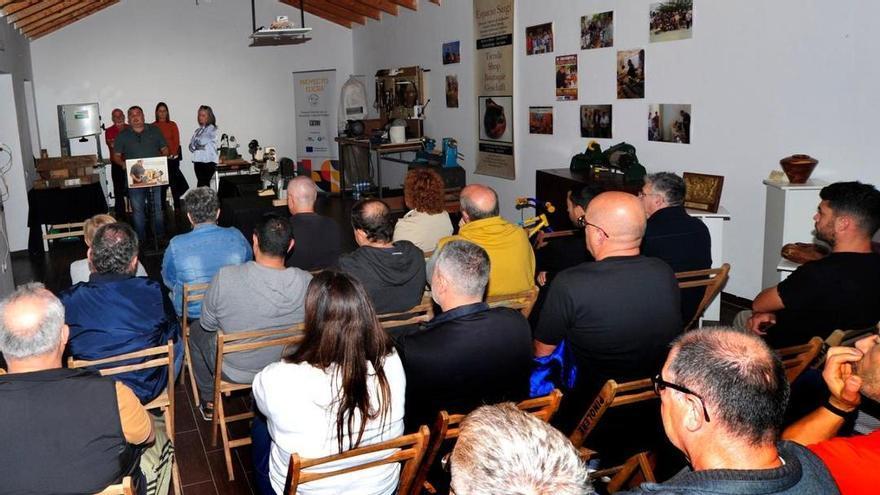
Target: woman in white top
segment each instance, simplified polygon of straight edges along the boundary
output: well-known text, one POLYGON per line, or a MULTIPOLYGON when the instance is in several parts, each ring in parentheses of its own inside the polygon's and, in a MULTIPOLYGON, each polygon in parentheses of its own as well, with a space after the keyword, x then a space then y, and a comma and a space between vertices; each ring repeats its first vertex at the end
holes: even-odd
MULTIPOLYGON (((90 248, 96 231, 102 226, 109 224, 116 223, 116 219, 108 214, 98 214, 88 219, 84 224, 84 240, 88 248, 90 248)), ((88 257, 71 263, 70 268, 70 274, 73 285, 82 282, 88 281, 91 273, 88 257)), ((138 260, 136 276, 148 276, 142 264, 138 260)))
POLYGON ((426 253, 432 252, 441 238, 452 235, 453 227, 448 213, 444 208, 444 183, 441 177, 434 171, 428 168, 416 168, 409 171, 406 176, 404 186, 404 197, 405 205, 411 210, 397 222, 394 233, 393 241, 408 240, 426 253))
POLYGON ((197 119, 199 128, 195 130, 188 147, 191 153, 194 166, 194 171, 197 177, 197 187, 210 186, 210 182, 216 170, 219 154, 218 150, 219 142, 215 116, 211 107, 203 104, 198 110, 197 119))
MULTIPOLYGON (((309 285, 305 303, 305 340, 290 357, 269 365, 257 375, 253 383, 253 394, 259 410, 266 418, 271 439, 268 474, 274 493, 283 494, 291 453, 297 453, 304 458, 317 458, 392 439, 403 434, 405 377, 402 365, 389 337, 381 327, 363 286, 351 276, 338 272, 324 271, 314 277, 309 285)), ((298 494, 394 494, 399 480, 399 464, 391 464, 299 485, 298 494)), ((356 462, 346 461, 327 465, 335 469, 363 463, 365 458, 359 457, 356 462)), ((375 458, 382 458, 390 454, 386 451, 370 455, 375 458)), ((254 448, 260 446, 255 427, 254 448)), ((260 458, 260 453, 254 451, 255 458, 260 458)))

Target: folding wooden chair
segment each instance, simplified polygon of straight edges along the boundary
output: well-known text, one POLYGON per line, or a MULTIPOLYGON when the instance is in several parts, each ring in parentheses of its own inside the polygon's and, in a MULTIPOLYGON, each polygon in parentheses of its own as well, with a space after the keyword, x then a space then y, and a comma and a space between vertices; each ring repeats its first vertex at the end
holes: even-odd
MULTIPOLYGON (((68 368, 94 368, 103 376, 111 376, 123 373, 165 366, 167 370, 167 383, 164 392, 143 407, 148 410, 160 410, 164 416, 166 433, 173 446, 175 439, 174 414, 174 383, 175 379, 174 364, 174 343, 170 339, 167 344, 151 348, 96 360, 79 360, 69 357, 68 362, 68 368)), ((180 478, 176 455, 172 465, 172 478, 177 493, 181 493, 180 478)))
POLYGON ((643 482, 656 482, 652 464, 647 452, 641 452, 629 458, 624 464, 610 468, 596 471, 590 473, 589 478, 592 482, 600 481, 606 478, 612 477, 606 486, 607 493, 613 494, 624 488, 628 489, 634 487, 643 482))
POLYGON ((716 268, 676 273, 675 275, 679 282, 679 288, 683 290, 686 289, 700 287, 705 287, 705 291, 703 296, 694 315, 687 323, 684 328, 689 329, 698 322, 707 308, 718 295, 729 277, 730 264, 724 263, 720 268, 716 268))
POLYGON ((385 329, 403 326, 425 322, 433 318, 434 314, 433 309, 433 301, 430 292, 425 292, 420 303, 406 311, 395 313, 390 313, 378 315, 379 321, 385 329))
MULTIPOLYGON (((426 480, 442 446, 445 442, 459 438, 460 424, 466 416, 465 414, 450 414, 445 411, 440 411, 431 432, 430 439, 424 459, 420 466, 412 487, 411 495, 418 495, 424 490, 430 493, 434 493, 434 487, 426 480)), ((557 411, 561 402, 562 394, 558 389, 554 389, 546 396, 526 400, 516 404, 519 409, 530 413, 548 423, 557 411)))
MULTIPOLYGON (((428 443, 429 431, 427 427, 423 425, 418 432, 368 446, 354 449, 338 454, 315 459, 303 459, 296 453, 292 454, 289 466, 285 494, 290 495, 295 495, 300 484, 301 484, 393 463, 402 463, 397 493, 404 494, 408 493, 419 465, 422 460, 428 443), (337 461, 354 458, 359 456, 393 449, 398 449, 383 459, 371 461, 355 466, 320 472, 306 470, 309 468, 326 465, 337 461)), ((351 491, 355 491, 356 487, 348 487, 351 491)))
POLYGON ((528 318, 537 299, 539 291, 538 286, 533 286, 532 288, 522 292, 514 294, 501 295, 491 296, 486 299, 486 303, 491 307, 506 307, 519 310, 525 318, 528 318))
POLYGON ((229 397, 233 392, 251 389, 252 383, 235 383, 222 380, 224 356, 231 353, 252 351, 269 347, 298 345, 304 338, 304 324, 301 323, 288 328, 272 330, 257 330, 227 334, 219 329, 217 333, 217 341, 216 360, 214 374, 215 383, 214 390, 214 404, 211 441, 212 446, 217 446, 218 430, 222 438, 223 448, 229 481, 234 480, 234 476, 231 449, 251 444, 251 439, 250 435, 240 438, 231 438, 228 425, 233 422, 249 420, 255 416, 252 411, 226 416, 223 397, 229 397))
POLYGON ((810 341, 805 344, 778 349, 776 351, 783 363, 788 381, 791 383, 795 381, 819 355, 823 346, 823 340, 818 337, 813 337, 810 341))
MULTIPOLYGON (((127 476, 128 477, 124 477, 121 483, 109 486, 102 491, 94 495, 134 495, 134 489, 133 485, 132 478, 127 476)), ((178 490, 178 495, 181 493, 178 490)))
POLYGON ((181 319, 181 327, 185 354, 184 358, 186 373, 188 374, 194 402, 196 407, 200 407, 200 400, 197 385, 193 371, 191 354, 189 342, 190 330, 190 323, 188 315, 189 304, 193 302, 203 301, 209 287, 210 283, 204 283, 200 284, 183 284, 182 304, 183 312, 181 319))
POLYGON ((591 404, 575 429, 569 437, 575 447, 580 449, 588 436, 595 428, 599 421, 608 409, 628 405, 645 401, 659 399, 654 392, 652 380, 648 378, 627 382, 620 384, 613 380, 607 381, 591 404))

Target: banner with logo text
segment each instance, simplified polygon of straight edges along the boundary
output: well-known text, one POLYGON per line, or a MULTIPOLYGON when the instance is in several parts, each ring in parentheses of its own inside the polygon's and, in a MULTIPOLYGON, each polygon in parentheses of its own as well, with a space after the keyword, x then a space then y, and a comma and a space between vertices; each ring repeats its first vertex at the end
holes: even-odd
POLYGON ((294 82, 296 124, 297 158, 322 190, 334 192, 339 191, 339 176, 336 144, 333 140, 337 133, 336 110, 338 95, 335 70, 293 72, 294 82))

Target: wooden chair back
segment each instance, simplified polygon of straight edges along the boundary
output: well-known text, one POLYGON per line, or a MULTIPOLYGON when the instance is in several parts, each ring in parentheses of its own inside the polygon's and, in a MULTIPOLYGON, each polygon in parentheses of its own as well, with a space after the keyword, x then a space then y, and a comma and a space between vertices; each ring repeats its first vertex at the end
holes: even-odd
POLYGON ((632 488, 643 482, 656 482, 653 466, 647 452, 641 452, 629 458, 624 464, 610 468, 591 472, 588 478, 595 483, 603 478, 612 477, 606 486, 606 492, 612 494, 624 489, 632 488))
POLYGON ((525 318, 528 318, 533 308, 538 296, 539 290, 538 286, 535 286, 525 291, 516 294, 498 295, 487 297, 486 302, 490 307, 506 307, 519 310, 525 318))
MULTIPOLYGON (((297 453, 292 454, 289 466, 285 493, 289 495, 296 495, 299 485, 335 476, 359 471, 392 463, 402 463, 397 493, 405 494, 409 492, 418 467, 423 458, 428 443, 429 431, 427 427, 422 425, 418 432, 368 446, 356 448, 339 454, 313 459, 303 459, 297 453), (319 472, 307 470, 310 468, 381 451, 385 450, 397 450, 384 458, 371 461, 358 465, 340 469, 319 472)), ((347 487, 354 492, 356 487, 347 487)))
POLYGON ((819 355, 823 346, 823 340, 818 337, 813 337, 810 341, 805 344, 778 349, 776 351, 783 363, 788 381, 791 383, 798 378, 819 355))
POLYGON ((132 479, 129 475, 123 478, 121 483, 109 486, 100 492, 94 495, 134 495, 135 493, 132 479))
POLYGON ((597 395, 576 427, 569 437, 576 449, 582 447, 587 437, 595 428, 602 417, 608 409, 656 399, 658 398, 654 391, 651 379, 641 379, 619 384, 613 380, 608 380, 597 395))
POLYGON ((420 303, 406 311, 394 313, 388 313, 377 316, 384 329, 416 324, 428 321, 433 318, 434 314, 433 307, 433 301, 430 292, 425 292, 420 303))
POLYGON ((227 416, 225 410, 224 397, 228 397, 235 391, 251 389, 251 383, 235 383, 222 380, 224 357, 231 353, 251 351, 276 346, 285 347, 300 344, 304 338, 304 324, 302 323, 287 328, 270 330, 257 330, 233 333, 226 333, 221 330, 217 331, 217 345, 214 375, 215 382, 214 393, 214 408, 211 432, 211 446, 217 446, 218 431, 222 439, 224 453, 229 481, 234 481, 234 476, 231 449, 251 444, 251 438, 249 434, 239 438, 232 438, 229 429, 229 424, 239 421, 247 421, 253 418, 253 412, 249 411, 242 413, 227 416))
MULTIPOLYGON (((466 416, 465 414, 450 414, 445 411, 440 411, 431 432, 430 439, 424 459, 420 466, 412 487, 411 495, 418 495, 424 486, 429 492, 433 489, 427 481, 428 476, 440 450, 444 442, 456 439, 460 432, 460 424, 466 416)), ((548 395, 521 401, 516 405, 519 409, 532 414, 545 422, 549 422, 558 410, 563 395, 558 389, 554 389, 548 395)))
POLYGON ((687 323, 684 328, 689 329, 695 325, 708 307, 718 295, 729 277, 730 265, 725 262, 720 268, 716 268, 675 273, 675 275, 679 282, 679 288, 683 290, 686 289, 700 287, 705 287, 703 296, 699 304, 695 313, 687 323))
POLYGON ((200 396, 193 371, 189 341, 190 331, 190 321, 188 315, 188 309, 191 302, 201 301, 204 299, 210 284, 206 283, 200 284, 183 284, 182 305, 181 330, 184 346, 184 356, 185 370, 188 374, 194 402, 197 408, 200 404, 200 396))

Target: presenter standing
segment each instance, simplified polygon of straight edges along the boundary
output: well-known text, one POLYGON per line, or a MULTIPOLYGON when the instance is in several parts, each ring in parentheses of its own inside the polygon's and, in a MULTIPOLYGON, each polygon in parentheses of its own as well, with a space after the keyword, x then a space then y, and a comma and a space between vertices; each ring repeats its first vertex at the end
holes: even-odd
POLYGON ((194 132, 189 145, 189 150, 192 154, 194 169, 197 179, 197 187, 210 186, 210 182, 216 170, 218 159, 218 133, 215 116, 211 107, 206 105, 199 106, 197 119, 200 127, 194 132))

